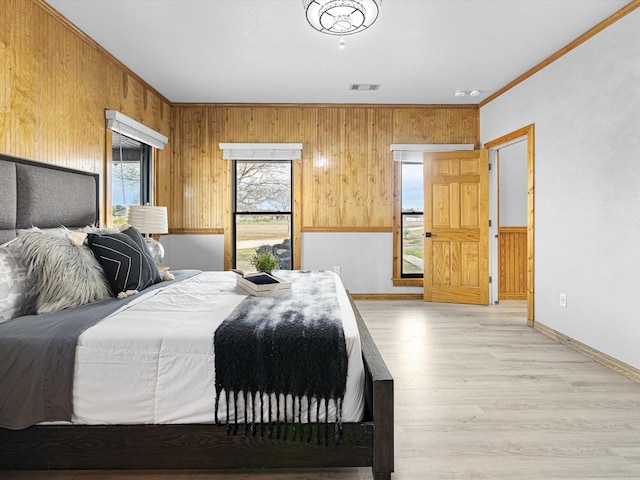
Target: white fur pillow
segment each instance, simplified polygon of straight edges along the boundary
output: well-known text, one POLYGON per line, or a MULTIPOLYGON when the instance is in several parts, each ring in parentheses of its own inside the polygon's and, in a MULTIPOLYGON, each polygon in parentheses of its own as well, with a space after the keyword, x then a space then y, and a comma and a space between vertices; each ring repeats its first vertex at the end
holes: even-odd
POLYGON ((0 323, 19 316, 33 313, 35 309, 36 297, 36 293, 34 290, 34 278, 29 274, 27 266, 22 262, 19 252, 14 248, 10 246, 0 246, 0 323))
MULTIPOLYGON (((117 227, 101 227, 97 225, 93 224, 94 225, 90 225, 77 229, 72 230, 74 231, 84 233, 104 234, 117 233, 121 230, 117 227)), ((65 230, 68 232, 70 230, 65 230)))
POLYGON ((31 231, 19 234, 17 243, 23 261, 29 268, 29 272, 34 276, 38 295, 36 306, 36 313, 42 313, 55 311, 73 307, 103 299, 112 296, 111 290, 100 265, 94 257, 90 249, 84 246, 75 245, 66 237, 68 230, 62 229, 56 232, 31 231))

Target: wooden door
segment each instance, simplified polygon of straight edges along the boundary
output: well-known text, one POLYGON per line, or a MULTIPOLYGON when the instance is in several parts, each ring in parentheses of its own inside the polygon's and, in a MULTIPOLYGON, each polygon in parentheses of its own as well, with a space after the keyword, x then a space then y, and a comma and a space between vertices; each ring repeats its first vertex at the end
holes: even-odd
POLYGON ((435 302, 489 304, 489 251, 488 184, 488 154, 486 150, 424 153, 424 219, 425 231, 424 254, 424 300, 435 302))

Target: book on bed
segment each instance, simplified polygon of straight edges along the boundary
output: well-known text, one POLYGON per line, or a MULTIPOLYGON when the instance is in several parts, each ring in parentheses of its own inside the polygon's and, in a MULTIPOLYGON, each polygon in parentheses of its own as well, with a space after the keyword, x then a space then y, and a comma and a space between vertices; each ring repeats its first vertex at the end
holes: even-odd
POLYGON ((270 296, 283 295, 291 293, 291 282, 269 273, 261 272, 252 272, 246 273, 241 270, 232 270, 238 275, 236 282, 238 286, 248 293, 255 296, 270 296))

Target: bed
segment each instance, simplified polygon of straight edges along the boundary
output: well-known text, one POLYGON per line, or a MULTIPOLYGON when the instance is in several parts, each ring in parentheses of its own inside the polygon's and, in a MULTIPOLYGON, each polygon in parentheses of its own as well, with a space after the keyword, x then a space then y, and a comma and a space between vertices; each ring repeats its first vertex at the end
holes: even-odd
MULTIPOLYGON (((132 333, 130 337, 143 344, 161 344, 165 357, 161 363, 156 356, 148 361, 133 362, 150 368, 130 375, 130 385, 145 376, 159 378, 158 370, 168 374, 160 383, 166 387, 165 402, 142 395, 131 388, 127 390, 132 397, 125 404, 153 404, 152 411, 108 409, 117 402, 105 395, 101 404, 100 390, 83 378, 99 375, 103 367, 99 361, 78 361, 73 395, 74 411, 71 421, 43 422, 20 429, 0 428, 0 469, 241 469, 361 467, 371 466, 374 479, 389 479, 393 470, 393 380, 353 301, 336 277, 339 307, 351 320, 344 319, 344 333, 349 355, 349 384, 341 408, 344 422, 338 420, 335 403, 323 403, 324 415, 318 405, 307 404, 305 415, 314 410, 317 416, 304 423, 304 436, 296 434, 292 417, 300 417, 302 408, 293 401, 282 408, 290 410, 290 425, 284 413, 283 435, 246 434, 246 411, 252 411, 250 400, 232 414, 223 406, 210 409, 212 382, 210 365, 194 365, 194 358, 204 358, 213 326, 199 322, 196 312, 188 316, 191 322, 177 322, 170 316, 162 318, 162 311, 181 295, 191 301, 198 288, 208 306, 226 316, 245 298, 235 287, 234 272, 180 272, 184 279, 160 283, 126 300, 104 319, 83 332, 77 342, 76 359, 94 349, 106 358, 122 346, 112 345, 97 333, 119 332, 132 319, 157 318, 154 324, 177 334, 172 341, 154 340, 132 333), (202 351, 190 351, 182 360, 190 375, 171 373, 172 356, 196 347, 180 343, 180 338, 202 330, 207 340, 198 342, 202 351), (338 430, 339 441, 327 441, 338 430), (212 411, 223 418, 211 418, 212 411), (353 374, 351 368, 360 368, 353 374)), ((99 176, 0 154, 0 244, 10 241, 22 230, 35 226, 54 229, 63 225, 71 230, 98 223, 99 217, 99 176)), ((81 318, 86 304, 62 311, 81 318)), ((116 369, 104 378, 127 379, 116 369)), ((142 331, 145 323, 140 320, 135 327, 142 331)), ((255 406, 258 412, 272 409, 255 406)), ((269 422, 258 419, 260 428, 269 422)), ((203 309, 194 304, 193 312, 203 309)), ((138 343, 133 350, 142 350, 138 343)))

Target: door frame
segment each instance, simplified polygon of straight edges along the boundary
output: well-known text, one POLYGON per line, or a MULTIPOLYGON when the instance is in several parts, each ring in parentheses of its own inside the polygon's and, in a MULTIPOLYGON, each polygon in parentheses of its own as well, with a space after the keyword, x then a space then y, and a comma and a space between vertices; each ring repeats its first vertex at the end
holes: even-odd
POLYGON ((497 303, 498 293, 498 236, 498 226, 497 215, 498 193, 497 168, 493 168, 500 149, 523 140, 527 142, 527 322, 530 327, 534 326, 534 239, 534 223, 535 187, 534 179, 535 151, 534 124, 530 124, 517 130, 485 143, 483 147, 489 151, 489 161, 492 166, 489 185, 490 193, 490 217, 492 221, 490 231, 490 270, 493 280, 490 286, 491 303, 497 303))

